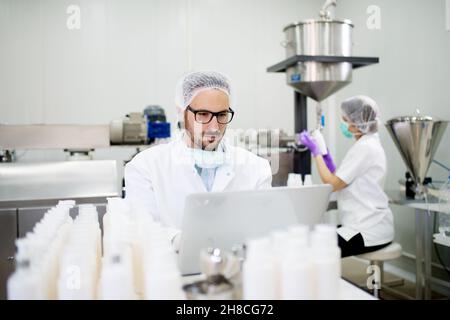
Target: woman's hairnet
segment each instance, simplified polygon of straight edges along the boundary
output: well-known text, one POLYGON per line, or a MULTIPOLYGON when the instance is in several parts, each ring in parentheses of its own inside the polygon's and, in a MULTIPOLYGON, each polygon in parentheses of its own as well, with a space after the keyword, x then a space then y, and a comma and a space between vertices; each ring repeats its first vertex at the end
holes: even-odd
POLYGON ((231 103, 231 87, 229 79, 224 75, 218 72, 212 71, 194 71, 196 72, 191 72, 183 76, 177 83, 175 95, 175 102, 179 111, 184 111, 186 108, 192 101, 199 92, 210 89, 217 89, 222 91, 228 95, 230 101, 231 103))
POLYGON ((366 96, 360 95, 349 98, 342 102, 341 107, 342 112, 345 117, 353 124, 364 134, 378 132, 379 108, 377 104, 374 100, 366 96))

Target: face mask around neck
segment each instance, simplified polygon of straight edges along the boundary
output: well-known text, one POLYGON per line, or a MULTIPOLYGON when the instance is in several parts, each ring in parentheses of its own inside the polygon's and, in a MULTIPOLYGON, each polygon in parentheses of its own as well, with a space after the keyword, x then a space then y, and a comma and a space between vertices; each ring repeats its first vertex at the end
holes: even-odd
POLYGON ((192 151, 193 157, 196 165, 201 168, 216 168, 220 166, 224 163, 225 159, 225 153, 219 144, 218 149, 213 151, 209 151, 197 148, 193 148, 192 151))

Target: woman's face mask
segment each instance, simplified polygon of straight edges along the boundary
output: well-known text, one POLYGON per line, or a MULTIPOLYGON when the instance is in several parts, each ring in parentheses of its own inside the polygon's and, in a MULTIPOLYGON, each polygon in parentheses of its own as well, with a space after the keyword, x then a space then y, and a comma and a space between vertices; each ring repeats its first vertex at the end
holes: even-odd
POLYGON ((346 122, 342 121, 340 125, 340 128, 343 135, 347 138, 351 138, 353 137, 353 133, 349 131, 349 124, 346 122))

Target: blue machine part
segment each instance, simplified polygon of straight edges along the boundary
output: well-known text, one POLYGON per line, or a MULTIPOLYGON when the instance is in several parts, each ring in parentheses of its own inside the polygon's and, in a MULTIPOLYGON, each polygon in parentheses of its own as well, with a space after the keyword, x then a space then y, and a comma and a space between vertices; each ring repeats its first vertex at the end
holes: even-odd
POLYGON ((290 78, 291 78, 291 82, 293 83, 300 82, 301 80, 301 75, 299 74, 292 74, 290 78))
POLYGON ((168 138, 171 136, 170 127, 170 123, 168 122, 152 122, 148 121, 148 132, 147 137, 150 141, 156 138, 168 138))

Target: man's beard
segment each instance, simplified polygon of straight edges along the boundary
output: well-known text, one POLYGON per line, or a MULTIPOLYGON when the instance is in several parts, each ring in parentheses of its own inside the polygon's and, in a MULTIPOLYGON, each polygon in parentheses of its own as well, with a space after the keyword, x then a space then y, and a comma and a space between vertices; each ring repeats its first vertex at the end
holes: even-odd
POLYGON ((216 149, 223 137, 226 131, 226 128, 222 133, 220 130, 208 131, 200 133, 201 129, 196 129, 200 132, 196 132, 195 128, 190 126, 187 121, 185 121, 186 127, 185 125, 185 130, 192 145, 198 148, 205 150, 211 151, 216 149), (206 138, 207 141, 205 141, 205 136, 206 138))

